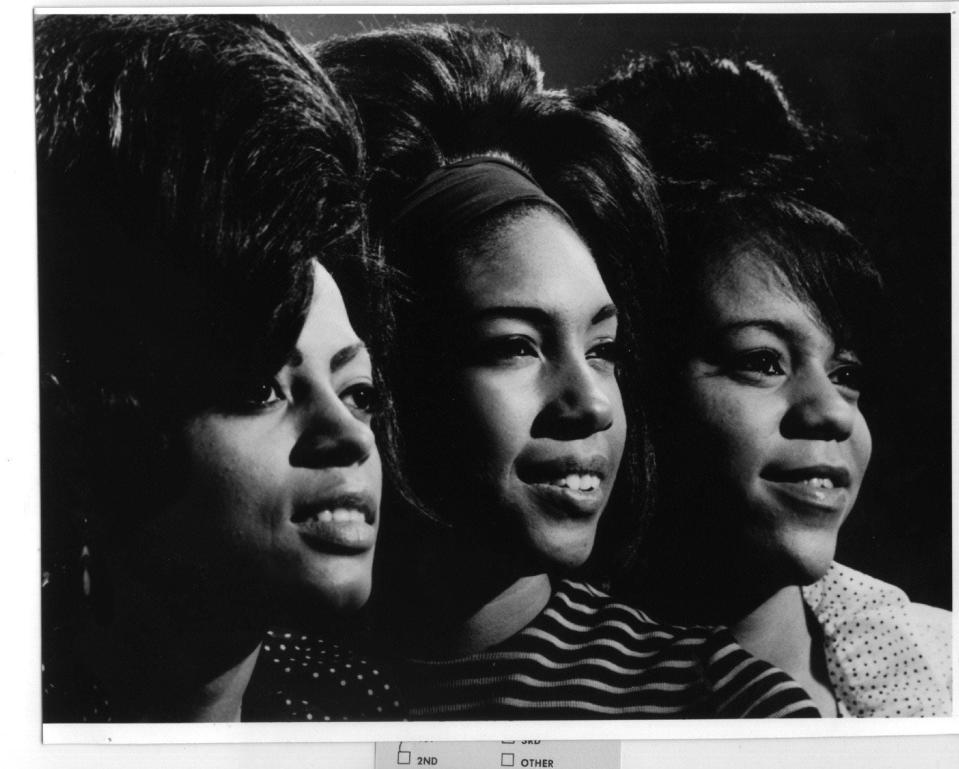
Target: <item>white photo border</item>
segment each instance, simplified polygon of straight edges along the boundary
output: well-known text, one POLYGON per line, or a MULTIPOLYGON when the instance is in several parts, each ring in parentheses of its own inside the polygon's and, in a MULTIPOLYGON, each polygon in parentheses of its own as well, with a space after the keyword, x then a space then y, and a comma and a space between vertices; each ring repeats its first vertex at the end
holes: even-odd
MULTIPOLYGON (((578 721, 354 723, 336 724, 45 724, 40 731, 39 582, 39 539, 38 408, 33 375, 36 365, 36 275, 32 258, 36 248, 32 113, 23 108, 27 91, 32 92, 32 71, 28 82, 20 76, 6 91, 15 102, 14 137, 4 142, 16 161, 12 168, 13 189, 4 189, 5 210, 16 212, 13 252, 4 282, 5 328, 11 334, 0 357, 5 367, 7 404, 19 403, 11 420, 11 433, 2 442, 2 487, 10 490, 8 515, 16 518, 9 533, 8 550, 18 550, 4 565, 4 583, 16 596, 10 601, 14 617, 6 634, 16 636, 12 654, 8 651, 11 709, 2 722, 51 745, 275 743, 338 743, 403 740, 527 739, 724 740, 811 737, 826 738, 901 735, 959 735, 959 717, 924 719, 837 719, 782 721, 578 721)), ((377 4, 290 6, 98 5, 94 7, 59 3, 56 8, 36 7, 38 13, 267 12, 271 14, 478 13, 750 13, 952 13, 952 108, 959 102, 956 3, 724 3, 555 5, 551 4, 497 5, 408 5, 377 4)), ((32 69, 32 38, 23 17, 32 12, 16 3, 16 23, 6 25, 7 49, 18 58, 13 74, 32 69)), ((953 493, 953 531, 957 530, 957 461, 955 449, 951 458, 953 493)), ((959 154, 954 119, 952 139, 952 182, 955 201, 959 154)), ((953 595, 959 594, 956 570, 956 542, 953 536, 953 595)), ((959 359, 953 303, 952 360, 959 359)), ((959 407, 959 399, 953 385, 952 409, 959 407)), ((952 289, 955 298, 959 283, 954 269, 952 289)), ((952 636, 956 638, 955 597, 952 636)), ((953 713, 958 710, 954 686, 953 713)))

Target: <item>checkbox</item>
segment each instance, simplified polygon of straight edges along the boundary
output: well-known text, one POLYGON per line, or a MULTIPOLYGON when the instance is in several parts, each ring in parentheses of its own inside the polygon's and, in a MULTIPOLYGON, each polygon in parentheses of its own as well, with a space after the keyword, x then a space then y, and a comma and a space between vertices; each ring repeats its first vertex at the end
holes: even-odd
POLYGON ((501 758, 501 766, 506 767, 510 767, 514 766, 515 757, 515 753, 502 753, 501 758))
POLYGON ((402 765, 407 765, 411 763, 411 751, 398 751, 397 758, 397 764, 402 765))

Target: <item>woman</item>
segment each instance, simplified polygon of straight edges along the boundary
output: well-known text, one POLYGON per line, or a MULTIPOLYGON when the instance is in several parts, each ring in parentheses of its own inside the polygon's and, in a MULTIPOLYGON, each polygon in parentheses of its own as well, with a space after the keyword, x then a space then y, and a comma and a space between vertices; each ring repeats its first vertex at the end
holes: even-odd
POLYGON ((788 104, 775 77, 759 64, 717 57, 702 51, 673 51, 660 58, 639 58, 582 100, 626 121, 644 140, 661 180, 671 247, 672 289, 666 293, 668 312, 663 322, 663 358, 670 372, 661 418, 662 501, 648 544, 646 566, 634 578, 633 590, 664 616, 683 622, 726 623, 744 647, 788 672, 814 697, 823 715, 940 715, 950 713, 950 613, 910 603, 902 591, 833 562, 838 533, 855 502, 873 448, 869 428, 859 405, 879 314, 880 277, 861 247, 840 222, 816 204, 830 197, 816 141, 788 104))
POLYGON ((361 321, 367 289, 359 184, 361 152, 351 115, 309 56, 277 28, 253 17, 145 17, 53 16, 36 23, 36 61, 41 367, 43 398, 44 717, 46 721, 232 721, 244 717, 245 694, 270 622, 354 611, 368 599, 382 472, 370 425, 376 397, 368 351, 350 323, 344 296, 361 321))
POLYGON ((637 536, 651 468, 640 402, 639 303, 655 291, 655 265, 662 245, 656 196, 647 167, 632 135, 615 121, 574 107, 562 93, 544 90, 537 60, 527 47, 496 32, 445 25, 386 30, 326 43, 317 48, 317 59, 361 115, 372 168, 371 214, 387 260, 403 282, 394 308, 398 328, 388 369, 395 394, 406 499, 431 517, 407 511, 385 535, 378 607, 386 627, 380 632, 401 655, 410 713, 419 718, 526 718, 809 715, 816 711, 790 679, 746 654, 721 630, 686 630, 659 625, 631 607, 614 602, 593 584, 562 577, 587 572, 600 581, 637 536))

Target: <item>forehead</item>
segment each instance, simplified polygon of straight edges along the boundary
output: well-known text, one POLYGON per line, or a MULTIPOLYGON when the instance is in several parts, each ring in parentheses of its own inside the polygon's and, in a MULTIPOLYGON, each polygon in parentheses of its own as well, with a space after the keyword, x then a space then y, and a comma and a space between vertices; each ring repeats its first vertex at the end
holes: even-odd
POLYGON ((300 358, 326 354, 332 348, 336 348, 359 341, 350 322, 342 295, 334 278, 324 267, 314 261, 313 266, 313 290, 311 302, 300 334, 296 344, 296 350, 300 358))
POLYGON ((459 297, 473 306, 485 306, 493 304, 520 304, 549 305, 555 303, 591 307, 596 304, 609 304, 611 299, 593 258, 584 242, 567 224, 551 214, 540 210, 534 210, 506 223, 483 242, 459 251, 453 265, 453 282, 459 297))
POLYGON ((704 273, 698 287, 701 314, 707 322, 724 326, 759 321, 775 321, 804 335, 831 338, 831 334, 826 327, 817 308, 807 301, 801 299, 781 270, 768 258, 749 248, 736 251, 725 258, 714 261, 704 273))
POLYGON ((314 260, 311 265, 312 273, 312 295, 308 311, 307 322, 316 325, 322 325, 328 323, 339 324, 346 318, 347 313, 343 296, 336 281, 328 270, 314 260))

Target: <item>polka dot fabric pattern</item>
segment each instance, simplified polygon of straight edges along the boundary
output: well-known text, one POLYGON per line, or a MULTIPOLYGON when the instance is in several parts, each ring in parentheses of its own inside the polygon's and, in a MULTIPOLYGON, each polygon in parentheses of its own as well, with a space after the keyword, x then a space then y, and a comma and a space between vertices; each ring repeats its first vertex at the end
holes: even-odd
POLYGON ((902 590, 844 566, 834 564, 821 580, 803 589, 804 600, 822 627, 829 677, 839 704, 840 715, 847 717, 903 717, 951 715, 952 650, 951 629, 951 612, 920 604, 912 604, 902 590))
POLYGON ((361 720, 403 720, 404 708, 388 671, 381 665, 334 641, 284 630, 271 630, 264 641, 250 685, 244 698, 243 721, 304 721, 323 722, 361 720))
MULTIPOLYGON (((243 699, 241 720, 260 722, 325 722, 357 720, 403 720, 406 711, 390 674, 383 666, 334 641, 285 630, 272 630, 264 639, 252 677, 243 699)), ((44 723, 108 723, 129 720, 115 713, 106 689, 80 665, 69 666, 70 657, 64 654, 55 658, 64 660, 52 670, 48 664, 43 669, 44 723)))

